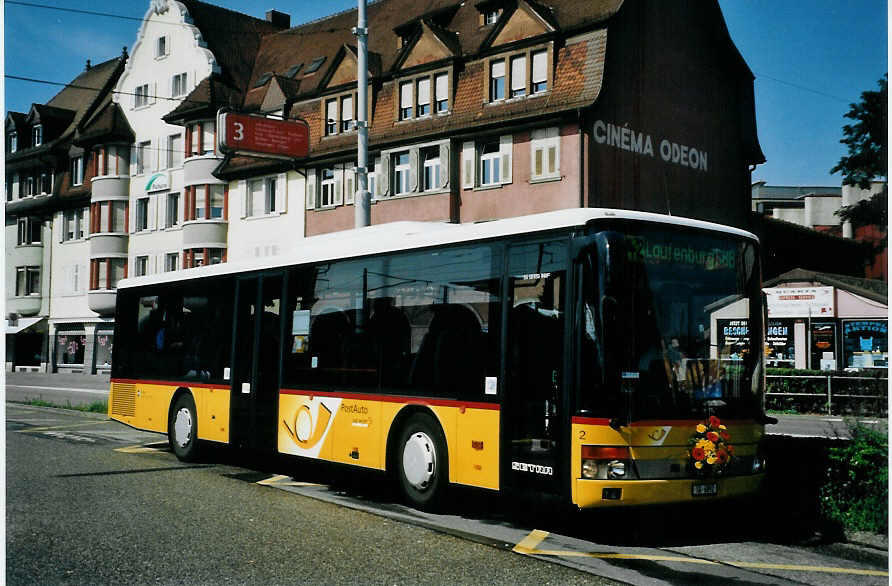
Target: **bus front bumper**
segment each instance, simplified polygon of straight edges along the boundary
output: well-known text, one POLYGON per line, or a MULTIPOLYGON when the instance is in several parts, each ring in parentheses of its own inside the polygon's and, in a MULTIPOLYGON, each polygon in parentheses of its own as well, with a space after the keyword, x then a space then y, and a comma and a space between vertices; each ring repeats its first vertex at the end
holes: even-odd
POLYGON ((589 508, 635 506, 691 502, 707 502, 758 494, 765 477, 764 473, 743 476, 712 478, 656 480, 635 480, 619 481, 576 479, 575 504, 580 508, 589 508))

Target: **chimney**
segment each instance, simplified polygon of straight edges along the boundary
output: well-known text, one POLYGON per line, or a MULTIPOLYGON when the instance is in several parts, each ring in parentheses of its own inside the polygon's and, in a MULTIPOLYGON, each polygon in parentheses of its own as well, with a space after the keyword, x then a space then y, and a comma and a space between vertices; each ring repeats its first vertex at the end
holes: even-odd
POLYGON ((275 26, 284 29, 290 28, 290 15, 276 10, 268 10, 266 13, 266 20, 275 26))
POLYGON ((88 71, 91 69, 91 60, 87 58, 86 63, 85 70, 88 71))

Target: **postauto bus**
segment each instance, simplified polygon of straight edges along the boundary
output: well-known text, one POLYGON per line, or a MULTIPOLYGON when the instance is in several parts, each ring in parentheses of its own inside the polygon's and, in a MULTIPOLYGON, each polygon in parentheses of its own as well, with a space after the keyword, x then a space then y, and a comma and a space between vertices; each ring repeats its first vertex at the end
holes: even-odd
POLYGON ((264 266, 229 263, 124 280, 118 285, 109 416, 133 427, 167 434, 172 449, 180 460, 195 460, 204 444, 213 442, 386 472, 413 507, 434 508, 450 484, 548 495, 583 508, 714 500, 754 494, 765 476, 760 444, 764 431, 763 318, 758 239, 741 230, 689 219, 620 210, 572 209, 475 224, 401 222, 301 239, 290 256, 268 261, 264 266), (717 319, 747 320, 750 342, 730 355, 717 346, 717 319))

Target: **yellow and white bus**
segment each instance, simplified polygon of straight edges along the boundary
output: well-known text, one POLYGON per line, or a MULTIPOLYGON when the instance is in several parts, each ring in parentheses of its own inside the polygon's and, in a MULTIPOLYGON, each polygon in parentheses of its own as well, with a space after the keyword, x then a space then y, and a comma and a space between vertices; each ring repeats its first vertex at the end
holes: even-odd
POLYGON ((120 281, 118 289, 109 416, 134 427, 166 434, 177 457, 191 461, 205 442, 216 442, 390 473, 410 505, 435 507, 450 484, 550 495, 582 508, 712 500, 755 494, 765 474, 760 444, 764 431, 763 318, 758 240, 748 232, 699 221, 623 210, 575 209, 468 225, 402 222, 302 239, 291 255, 260 266, 229 263, 120 281), (748 327, 748 342, 729 353, 718 347, 718 318, 748 327))

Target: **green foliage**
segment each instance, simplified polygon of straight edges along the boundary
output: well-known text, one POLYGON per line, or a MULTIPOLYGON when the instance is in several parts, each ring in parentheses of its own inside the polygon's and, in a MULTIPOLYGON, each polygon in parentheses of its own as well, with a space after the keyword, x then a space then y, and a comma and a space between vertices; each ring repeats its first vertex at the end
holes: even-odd
POLYGON ((43 407, 68 409, 73 410, 95 413, 108 413, 108 407, 106 402, 99 401, 84 405, 72 405, 69 401, 64 405, 39 399, 32 399, 25 402, 27 405, 43 407))
POLYGON ((822 513, 829 521, 838 523, 848 530, 857 531, 869 531, 884 534, 888 532, 888 438, 886 434, 857 425, 851 428, 852 440, 838 447, 830 448, 829 461, 825 482, 820 491, 822 513))
POLYGON ((856 185, 864 189, 869 188, 870 182, 874 177, 887 177, 887 127, 888 104, 887 75, 878 82, 880 90, 862 92, 859 104, 851 104, 850 109, 844 116, 856 122, 842 126, 844 137, 840 142, 848 146, 848 155, 841 158, 838 164, 831 169, 831 173, 842 172, 844 185, 856 185))

